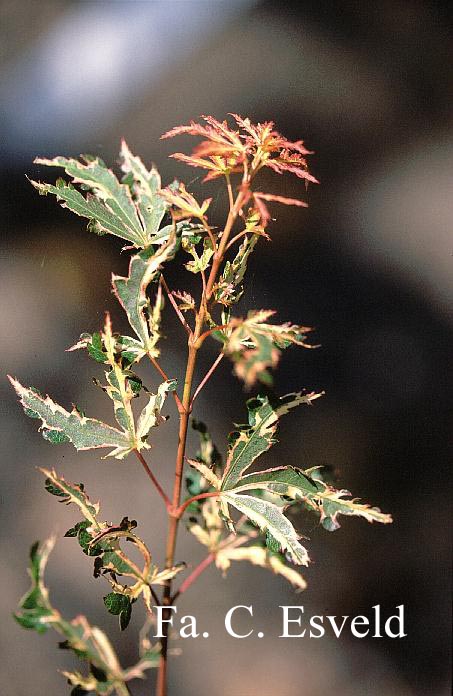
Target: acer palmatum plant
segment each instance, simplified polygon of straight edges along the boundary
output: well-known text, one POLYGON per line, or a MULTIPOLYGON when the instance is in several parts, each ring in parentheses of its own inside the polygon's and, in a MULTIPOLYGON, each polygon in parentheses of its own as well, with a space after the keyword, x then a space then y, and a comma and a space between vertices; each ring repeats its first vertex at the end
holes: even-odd
POLYGON ((83 485, 68 482, 54 470, 43 469, 46 490, 63 502, 77 506, 82 519, 64 535, 76 538, 84 553, 94 559, 94 574, 111 585, 104 602, 108 612, 119 616, 120 629, 127 629, 133 607, 142 604, 146 621, 140 636, 140 658, 136 665, 123 669, 106 635, 82 616, 67 621, 53 606, 42 575, 55 539, 32 546, 30 568, 32 587, 22 600, 16 618, 21 625, 41 633, 52 627, 64 638, 62 644, 88 665, 85 672, 64 672, 75 693, 130 694, 129 683, 157 667, 157 696, 167 694, 168 610, 212 562, 224 573, 233 561, 247 561, 281 575, 295 587, 304 590, 306 583, 296 567, 309 564, 309 556, 286 512, 288 507, 312 510, 326 530, 338 529, 340 515, 360 516, 371 522, 391 523, 391 517, 328 484, 318 466, 305 471, 292 465, 250 472, 257 459, 274 444, 280 418, 299 405, 309 405, 322 394, 303 391, 272 399, 259 393, 247 401, 247 423, 236 427, 225 446, 225 465, 203 422, 191 421, 200 438, 199 452, 186 454, 186 437, 196 400, 225 356, 233 362, 235 375, 250 389, 260 382, 268 388, 282 351, 291 345, 307 346, 308 327, 275 322, 272 309, 251 310, 244 318, 233 313, 242 294, 248 259, 261 237, 268 240, 269 204, 306 206, 305 202, 260 191, 259 174, 263 168, 294 174, 306 183, 317 181, 308 171, 306 157, 309 153, 302 141, 290 142, 276 131, 272 122, 255 125, 233 113, 234 127, 210 117, 168 131, 163 138, 186 134, 203 138, 190 155, 175 152, 174 158, 208 171, 204 181, 215 179, 226 188, 230 208, 225 221, 215 227, 209 216, 210 198, 199 203, 180 181, 163 188, 156 168, 147 168, 123 141, 120 154, 121 180, 97 157, 37 159, 37 164, 62 168, 71 180, 58 179, 55 184, 31 182, 41 194, 53 193, 62 206, 89 220, 88 229, 100 234, 112 234, 126 242, 131 255, 128 276, 112 275, 112 289, 127 317, 132 335, 120 335, 113 330, 109 314, 100 332, 84 335, 68 350, 84 349, 100 366, 104 382, 96 381, 113 403, 115 427, 80 412, 75 406, 70 412, 36 389, 9 378, 27 415, 41 421, 41 434, 51 443, 72 443, 77 450, 109 449, 105 457, 138 459, 161 500, 169 521, 165 561, 157 568, 146 543, 136 533, 136 520, 103 521, 99 504, 91 502, 83 485), (179 416, 179 433, 175 448, 174 486, 171 494, 164 491, 145 456, 152 430, 165 424, 164 405, 172 399, 179 416), (182 324, 181 341, 187 343, 187 364, 182 386, 174 378, 173 368, 160 363, 161 324, 166 300, 182 324), (188 574, 186 564, 175 564, 176 538, 181 522, 207 550, 206 558, 188 574), (198 296, 168 286, 165 277, 167 264, 182 262, 181 285, 187 272, 200 279, 198 296), (201 380, 196 371, 197 357, 207 340, 217 341, 218 357, 201 380), (144 358, 163 381, 156 387, 146 386, 133 370, 144 358), (156 610, 162 614, 162 636, 158 644, 148 638, 156 610), (142 555, 141 565, 129 558, 131 545, 142 555), (186 574, 176 590, 173 584, 186 574))

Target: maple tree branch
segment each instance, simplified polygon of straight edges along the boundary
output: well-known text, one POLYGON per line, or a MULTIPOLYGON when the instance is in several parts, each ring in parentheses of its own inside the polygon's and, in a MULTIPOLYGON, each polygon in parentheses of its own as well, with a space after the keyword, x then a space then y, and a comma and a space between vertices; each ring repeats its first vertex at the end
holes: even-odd
POLYGON ((168 512, 171 508, 171 501, 162 488, 156 477, 154 475, 143 456, 137 449, 133 450, 148 476, 151 480, 160 495, 164 501, 168 512))
POLYGON ((206 331, 199 337, 197 342, 197 346, 200 347, 206 338, 216 331, 219 331, 228 328, 229 326, 228 324, 224 325, 217 325, 214 327, 206 331))
POLYGON ((154 601, 156 606, 161 606, 161 603, 155 591, 152 587, 153 586, 149 585, 149 588, 154 601))
MULTIPOLYGON (((161 367, 155 358, 148 352, 147 354, 151 363, 159 373, 165 381, 169 381, 170 379, 163 369, 161 367)), ((182 408, 182 404, 180 399, 176 391, 171 391, 175 401, 179 412, 182 408)))
POLYGON ((185 592, 198 578, 211 563, 215 560, 215 556, 213 553, 209 553, 194 569, 191 574, 187 577, 181 585, 178 591, 173 595, 171 599, 171 603, 175 602, 179 596, 185 592))
POLYGON ((212 249, 215 250, 217 245, 216 246, 216 241, 211 229, 206 220, 203 216, 201 219, 204 228, 208 234, 210 240, 212 245, 212 249))
POLYGON ((188 324, 183 314, 179 308, 176 301, 165 280, 163 275, 160 276, 160 281, 165 290, 169 300, 173 307, 181 323, 187 332, 189 336, 193 336, 192 330, 188 324))
POLYGON ((179 506, 175 508, 173 514, 176 519, 180 519, 186 508, 192 503, 199 500, 211 497, 219 497, 222 493, 219 491, 214 491, 212 492, 208 492, 199 494, 188 499, 183 503, 179 506))
MULTIPOLYGON (((169 516, 169 524, 166 549, 166 568, 171 568, 174 564, 174 560, 179 519, 188 504, 194 500, 219 494, 214 493, 197 496, 180 506, 182 480, 189 416, 191 409, 191 393, 198 348, 198 341, 206 317, 207 303, 211 297, 214 285, 217 278, 229 236, 241 206, 247 195, 241 190, 230 208, 218 249, 215 251, 209 277, 203 291, 193 333, 170 293, 162 275, 161 281, 178 316, 184 327, 189 329, 188 354, 180 416, 172 506, 168 508, 169 516)), ((156 688, 157 696, 166 696, 167 690, 168 622, 164 623, 164 633, 161 643, 161 653, 156 688)), ((169 613, 167 608, 171 602, 171 579, 164 584, 163 599, 162 603, 166 610, 163 613, 163 619, 169 619, 169 613)))
POLYGON ((241 190, 238 194, 236 200, 233 205, 228 214, 227 220, 221 237, 219 246, 217 251, 214 255, 210 273, 206 289, 205 298, 207 301, 210 299, 217 276, 222 262, 229 236, 241 206, 246 197, 245 191, 241 190))
POLYGON ((192 397, 191 402, 191 408, 195 400, 198 395, 204 387, 220 363, 224 356, 223 352, 218 355, 216 359, 200 383, 196 389, 192 397))
POLYGON ((243 231, 235 235, 229 242, 226 247, 226 251, 234 245, 236 241, 238 241, 241 237, 246 236, 249 232, 249 230, 243 230, 243 231))
POLYGON ((228 195, 230 210, 232 210, 234 206, 234 202, 232 190, 231 182, 229 174, 225 174, 226 181, 227 187, 228 195))
MULTIPOLYGON (((166 568, 170 569, 174 564, 179 518, 175 514, 180 502, 184 461, 188 427, 192 386, 197 354, 197 348, 194 341, 199 337, 205 314, 205 298, 203 294, 196 320, 194 334, 190 334, 188 344, 188 353, 180 418, 178 438, 178 445, 175 466, 175 473, 173 491, 173 501, 171 506, 168 510, 169 516, 169 522, 166 549, 166 568)), ((161 653, 156 688, 156 695, 161 696, 167 696, 167 664, 168 642, 168 622, 165 622, 161 644, 161 653)), ((169 612, 167 608, 171 603, 171 578, 164 585, 162 604, 165 608, 163 615, 164 620, 169 618, 169 612)))

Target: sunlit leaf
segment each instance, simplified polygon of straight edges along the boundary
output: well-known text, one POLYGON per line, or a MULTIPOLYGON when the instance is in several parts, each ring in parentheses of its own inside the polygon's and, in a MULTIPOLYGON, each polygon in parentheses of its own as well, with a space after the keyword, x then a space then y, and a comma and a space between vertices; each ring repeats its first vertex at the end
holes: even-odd
POLYGON ((230 546, 220 549, 216 555, 216 565, 225 572, 232 562, 246 561, 258 566, 269 569, 274 573, 283 577, 294 587, 299 590, 304 590, 307 585, 305 580, 300 573, 286 564, 280 555, 271 552, 263 546, 252 545, 238 547, 230 546))
POLYGON ((159 354, 156 345, 160 335, 160 315, 162 307, 162 298, 161 293, 159 289, 154 306, 150 304, 146 292, 150 283, 158 279, 163 263, 173 258, 179 246, 179 239, 176 235, 172 235, 167 243, 160 247, 156 253, 150 248, 132 257, 130 262, 128 276, 124 277, 112 275, 112 284, 114 292, 127 315, 130 324, 141 343, 143 354, 149 352, 154 358, 159 354))
POLYGON ((158 425, 166 420, 161 413, 167 394, 175 389, 176 385, 176 380, 168 380, 159 385, 157 393, 149 395, 148 402, 142 411, 137 422, 136 437, 139 442, 145 442, 150 430, 150 429, 158 425))
POLYGON ((146 231, 148 243, 152 236, 157 234, 161 223, 167 209, 166 203, 158 193, 161 188, 161 179, 157 169, 153 166, 149 171, 145 166, 140 158, 132 154, 124 140, 122 140, 120 154, 121 169, 126 175, 122 182, 127 184, 130 176, 132 195, 138 206, 143 225, 146 231))
POLYGON ((35 163, 40 165, 63 168, 72 179, 73 184, 67 183, 61 179, 54 185, 31 181, 41 194, 53 193, 62 204, 78 215, 87 218, 90 222, 89 228, 94 232, 110 233, 132 243, 135 247, 143 247, 147 245, 146 233, 140 220, 128 186, 120 183, 112 171, 98 158, 85 158, 85 162, 63 157, 57 157, 51 160, 43 158, 35 158, 35 163), (83 192, 88 191, 85 195, 75 188, 74 184, 81 185, 83 192))
POLYGON ((230 505, 236 508, 240 513, 244 514, 263 531, 269 533, 278 543, 283 552, 287 552, 292 562, 298 565, 308 565, 309 561, 309 557, 307 551, 299 542, 297 533, 292 525, 282 512, 281 508, 270 502, 247 495, 243 495, 232 492, 224 492, 221 497, 230 505))
POLYGON ((361 502, 355 498, 351 498, 351 493, 346 490, 338 490, 320 480, 316 480, 315 482, 318 489, 317 493, 308 495, 298 491, 297 488, 291 491, 291 495, 299 497, 306 503, 309 508, 319 512, 322 525, 329 531, 334 531, 340 527, 338 519, 338 515, 362 517, 370 523, 375 522, 386 524, 393 522, 390 514, 382 513, 378 507, 373 506, 361 502))
POLYGON ((41 545, 37 542, 31 547, 30 554, 30 563, 28 571, 32 582, 31 589, 24 595, 19 604, 19 611, 15 614, 15 618, 22 627, 35 630, 39 633, 45 633, 55 617, 55 613, 49 601, 48 595, 48 591, 44 584, 44 573, 48 558, 55 544, 55 539, 51 538, 41 545))
POLYGON ((222 480, 222 490, 234 489, 241 477, 257 458, 274 444, 279 418, 290 410, 302 404, 310 404, 322 394, 300 392, 282 397, 275 407, 271 405, 268 398, 259 396, 247 402, 248 416, 248 424, 239 427, 229 435, 229 452, 222 480))
POLYGON ((203 220, 211 202, 212 198, 205 199, 200 205, 191 193, 187 191, 183 183, 179 183, 177 188, 169 186, 161 190, 160 194, 165 202, 174 209, 173 215, 175 220, 189 219, 194 217, 203 220))
POLYGON ((67 482, 63 477, 58 475, 54 469, 48 470, 44 468, 39 468, 46 478, 45 487, 48 492, 55 496, 59 497, 61 502, 68 504, 75 504, 79 509, 85 519, 96 529, 100 529, 101 527, 98 522, 97 517, 99 513, 99 503, 92 503, 84 489, 83 484, 75 484, 67 482))
POLYGON ((78 450, 86 450, 98 448, 114 448, 108 456, 123 458, 130 448, 130 444, 127 434, 98 420, 82 416, 78 410, 74 408, 70 413, 52 400, 49 396, 43 397, 38 394, 31 388, 26 388, 10 376, 11 383, 16 391, 25 410, 34 413, 34 417, 42 420, 41 430, 45 433, 55 431, 62 433, 78 450))

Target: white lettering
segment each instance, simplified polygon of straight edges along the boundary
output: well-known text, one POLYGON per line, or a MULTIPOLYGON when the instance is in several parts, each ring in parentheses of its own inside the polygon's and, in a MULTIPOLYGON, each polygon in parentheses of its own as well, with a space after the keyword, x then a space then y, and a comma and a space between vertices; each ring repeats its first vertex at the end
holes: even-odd
POLYGON ((248 611, 251 616, 253 616, 253 611, 252 606, 237 605, 237 606, 231 608, 227 613, 225 617, 225 627, 228 634, 235 638, 247 638, 253 633, 253 629, 248 633, 243 635, 241 634, 237 634, 232 628, 231 622, 234 612, 238 609, 244 609, 248 611))
POLYGON ((157 606, 155 607, 157 615, 157 632, 155 635, 156 638, 163 638, 164 636, 162 631, 164 623, 168 623, 171 627, 173 624, 173 618, 170 613, 170 618, 163 618, 163 612, 167 610, 170 612, 172 611, 177 612, 177 608, 174 606, 157 606))
POLYGON ((316 629, 319 633, 317 635, 310 630, 310 638, 322 638, 325 634, 325 630, 322 624, 323 622, 323 616, 314 616, 310 618, 310 625, 311 629, 316 629), (320 620, 318 621, 315 620, 320 620))
POLYGON ((304 637, 305 633, 305 629, 299 634, 290 634, 288 631, 289 623, 295 623, 301 627, 302 618, 301 617, 290 619, 289 616, 289 609, 297 609, 302 615, 304 612, 304 606, 280 606, 283 610, 283 634, 279 637, 283 638, 298 637, 304 637))
POLYGON ((183 638, 189 638, 187 637, 196 638, 200 635, 197 633, 197 629, 196 620, 194 616, 189 615, 182 617, 181 622, 183 626, 180 630, 180 636, 183 638))
POLYGON ((343 616, 343 620, 340 627, 338 627, 336 621, 336 617, 334 616, 326 616, 329 621, 334 631, 336 637, 339 638, 341 634, 347 619, 350 618, 347 616, 343 616))
POLYGON ((402 638, 408 636, 404 631, 404 605, 400 605, 396 607, 399 613, 388 618, 385 624, 384 630, 387 635, 392 638, 402 638), (392 632, 390 626, 391 622, 396 620, 400 630, 396 633, 392 632))
POLYGON ((351 632, 355 637, 359 638, 363 638, 367 636, 369 632, 369 628, 364 632, 359 632, 356 627, 356 625, 365 626, 369 626, 369 618, 360 615, 353 618, 351 622, 351 632))

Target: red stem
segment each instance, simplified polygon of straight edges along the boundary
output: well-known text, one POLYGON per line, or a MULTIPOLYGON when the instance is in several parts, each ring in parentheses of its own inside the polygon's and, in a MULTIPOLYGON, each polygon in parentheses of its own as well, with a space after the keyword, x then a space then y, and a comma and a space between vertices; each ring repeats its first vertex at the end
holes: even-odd
POLYGON ((192 502, 203 499, 211 497, 217 497, 221 495, 221 491, 215 491, 213 492, 208 492, 199 494, 193 497, 188 499, 178 507, 174 511, 174 517, 179 520, 185 510, 192 502))
POLYGON ((212 375, 224 356, 224 353, 220 353, 217 357, 213 364, 204 377, 196 389, 190 403, 192 409, 193 403, 200 392, 206 384, 212 375))
POLYGON ((181 585, 179 589, 173 596, 171 599, 172 603, 192 585, 203 572, 215 559, 215 555, 211 553, 204 559, 199 563, 188 577, 184 581, 181 585))
POLYGON ((192 330, 188 324, 184 316, 178 306, 162 274, 160 280, 160 281, 165 290, 169 300, 173 307, 181 323, 187 332, 189 336, 192 336, 192 330))
POLYGON ((135 453, 138 459, 141 463, 145 471, 157 490, 159 494, 162 498, 164 500, 167 511, 170 511, 172 505, 170 500, 160 485, 157 479, 149 467, 146 461, 142 455, 138 450, 134 450, 135 453))
POLYGON ((226 325, 217 325, 201 334, 199 338, 197 343, 197 347, 200 347, 204 340, 213 333, 230 327, 229 326, 228 324, 224 324, 226 325))
MULTIPOLYGON (((169 381, 169 377, 161 367, 155 358, 148 353, 147 354, 151 363, 159 373, 165 381, 169 381)), ((171 391, 174 398, 179 412, 181 411, 182 407, 182 403, 176 391, 171 391)))

